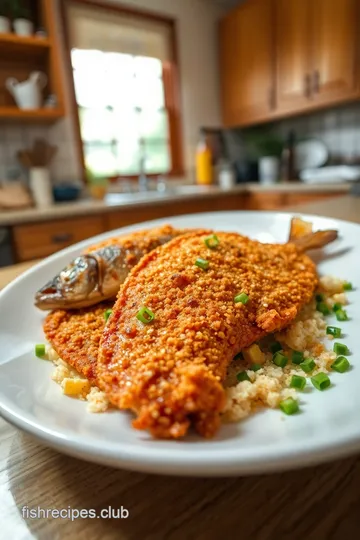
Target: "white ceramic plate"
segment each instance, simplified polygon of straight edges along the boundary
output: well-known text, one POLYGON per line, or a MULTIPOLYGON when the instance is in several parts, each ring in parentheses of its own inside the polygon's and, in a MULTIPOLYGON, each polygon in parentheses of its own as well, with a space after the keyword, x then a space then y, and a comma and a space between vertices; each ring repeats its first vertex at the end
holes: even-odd
MULTIPOLYGON (((360 368, 359 364, 360 292, 359 262, 360 258, 360 226, 337 220, 308 216, 317 229, 338 228, 342 237, 325 250, 323 259, 319 263, 319 273, 334 275, 352 281, 357 289, 349 294, 351 304, 347 308, 352 320, 341 325, 345 334, 344 340, 353 352, 351 359, 353 367, 349 373, 330 375, 334 386, 324 392, 314 390, 301 396, 301 414, 286 418, 279 410, 265 410, 238 424, 224 425, 213 440, 207 441, 193 434, 182 441, 152 440, 146 433, 133 430, 130 425, 131 415, 120 411, 101 414, 91 414, 86 411, 86 403, 63 395, 58 385, 51 380, 52 364, 34 357, 33 350, 35 343, 44 341, 41 324, 44 314, 33 306, 33 293, 94 239, 73 246, 47 259, 28 271, 3 290, 0 296, 1 331, 0 338, 0 412, 5 419, 62 452, 87 460, 117 467, 149 472, 211 476, 257 473, 292 468, 320 462, 349 454, 360 449, 360 368)), ((206 227, 239 232, 264 242, 286 242, 291 215, 285 213, 257 212, 223 212, 176 217, 125 228, 122 232, 167 222, 179 227, 206 227)), ((111 232, 96 238, 97 240, 115 234, 111 232)))

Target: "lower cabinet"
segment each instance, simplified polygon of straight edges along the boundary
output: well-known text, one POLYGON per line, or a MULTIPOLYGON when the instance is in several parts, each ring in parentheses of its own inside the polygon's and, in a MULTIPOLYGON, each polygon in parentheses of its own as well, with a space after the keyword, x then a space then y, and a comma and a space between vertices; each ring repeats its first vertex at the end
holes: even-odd
POLYGON ((267 192, 260 192, 223 194, 211 197, 193 199, 141 205, 131 208, 118 209, 87 217, 76 217, 69 219, 46 221, 39 223, 24 224, 13 226, 12 234, 16 262, 21 262, 45 257, 73 244, 104 232, 118 229, 125 226, 161 218, 169 218, 169 224, 172 216, 195 213, 234 210, 275 210, 310 202, 338 196, 344 193, 302 193, 290 192, 284 193, 271 191, 267 192))
POLYGON ((102 215, 83 218, 76 218, 60 220, 48 221, 40 223, 19 225, 13 228, 13 240, 15 251, 16 260, 20 262, 48 256, 70 245, 81 241, 93 236, 100 234, 105 231, 104 222, 104 218, 102 215))

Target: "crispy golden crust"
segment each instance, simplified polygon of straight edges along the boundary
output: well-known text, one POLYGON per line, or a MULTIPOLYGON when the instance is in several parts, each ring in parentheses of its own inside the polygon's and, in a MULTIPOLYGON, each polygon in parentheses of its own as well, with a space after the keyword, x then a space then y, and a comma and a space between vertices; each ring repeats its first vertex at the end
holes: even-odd
POLYGON ((156 437, 182 437, 193 422, 200 435, 210 437, 216 432, 225 399, 221 382, 225 375, 227 366, 235 354, 267 333, 283 328, 294 318, 302 306, 310 300, 317 282, 315 265, 293 245, 265 245, 233 233, 217 233, 221 244, 212 251, 205 246, 203 232, 175 238, 168 244, 145 256, 130 274, 120 291, 110 320, 103 334, 97 368, 98 382, 113 404, 122 409, 131 409, 139 415, 133 424, 136 428, 149 430, 156 437), (141 305, 149 307, 155 314, 155 322, 145 325, 135 318, 141 305), (241 292, 247 293, 250 299, 246 305, 234 302, 234 297, 241 292), (209 261, 209 268, 206 272, 194 264, 198 256, 209 261))
POLYGON ((96 375, 96 365, 100 341, 105 324, 104 312, 111 307, 113 303, 104 302, 95 306, 74 311, 57 310, 48 314, 44 322, 43 329, 47 339, 56 351, 61 359, 67 362, 91 381, 95 381, 96 375))

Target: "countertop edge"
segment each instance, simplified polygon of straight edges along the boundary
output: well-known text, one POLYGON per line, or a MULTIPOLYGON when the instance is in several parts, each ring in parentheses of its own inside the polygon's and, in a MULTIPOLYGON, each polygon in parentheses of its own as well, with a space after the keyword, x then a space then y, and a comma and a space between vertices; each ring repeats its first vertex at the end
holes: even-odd
POLYGON ((256 193, 321 193, 325 194, 332 193, 345 194, 349 192, 351 185, 347 183, 328 184, 324 185, 293 182, 294 183, 265 185, 257 183, 239 184, 227 190, 218 186, 199 186, 198 190, 186 192, 171 192, 162 194, 154 192, 136 193, 133 200, 130 200, 131 194, 124 194, 124 200, 119 200, 122 194, 112 193, 103 201, 87 200, 82 200, 71 203, 63 203, 43 209, 34 208, 21 210, 0 212, 0 226, 10 226, 42 222, 59 219, 73 218, 106 213, 117 212, 115 211, 154 205, 164 205, 174 202, 228 196, 232 194, 236 195, 256 193))

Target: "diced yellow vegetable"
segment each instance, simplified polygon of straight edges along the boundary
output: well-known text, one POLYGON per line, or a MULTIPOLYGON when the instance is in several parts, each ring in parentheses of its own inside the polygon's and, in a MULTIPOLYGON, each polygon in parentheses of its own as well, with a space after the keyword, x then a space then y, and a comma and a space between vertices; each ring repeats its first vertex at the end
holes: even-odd
POLYGON ((64 395, 75 396, 81 396, 85 397, 90 390, 90 383, 88 380, 79 378, 64 378, 61 384, 63 391, 64 395))
POLYGON ((252 364, 263 364, 265 361, 265 355, 257 344, 252 344, 251 346, 245 349, 243 349, 242 353, 244 357, 245 360, 252 364))
POLYGON ((59 356, 53 347, 49 346, 47 349, 47 357, 50 361, 54 362, 54 361, 59 359, 59 356))

